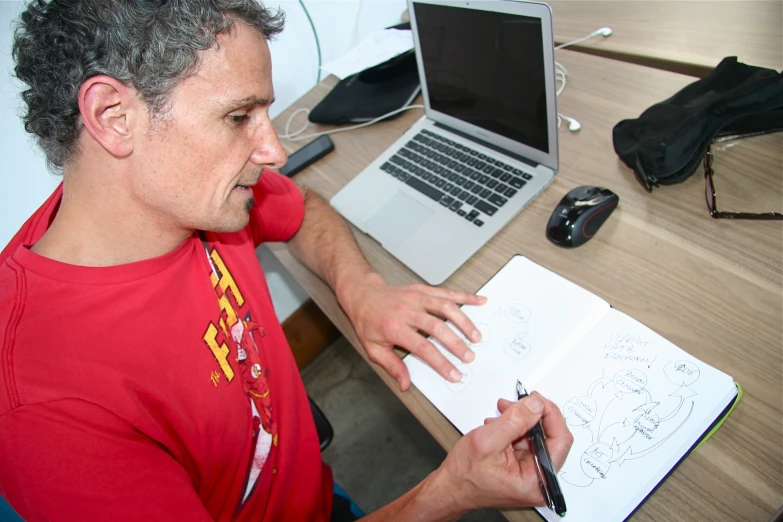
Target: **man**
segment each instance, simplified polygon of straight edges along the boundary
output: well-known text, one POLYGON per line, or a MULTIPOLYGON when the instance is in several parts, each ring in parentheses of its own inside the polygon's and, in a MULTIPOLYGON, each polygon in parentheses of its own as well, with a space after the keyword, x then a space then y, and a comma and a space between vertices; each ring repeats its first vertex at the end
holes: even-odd
MULTIPOLYGON (((281 167, 286 158, 267 114, 273 97, 268 39, 282 28, 282 20, 251 0, 125 1, 36 1, 22 14, 14 45, 17 76, 27 84, 25 129, 36 134, 49 162, 63 170, 63 183, 23 227, 0 256, 0 320, 4 333, 0 354, 0 494, 27 520, 330 520, 332 501, 332 473, 322 462, 304 388, 274 312, 254 247, 261 242, 286 240, 293 253, 332 287, 371 359, 386 369, 405 391, 411 383, 404 365, 390 348, 399 344, 420 356, 446 378, 456 380, 455 369, 418 331, 432 334, 463 361, 473 360, 470 350, 442 321, 449 318, 470 340, 479 341, 477 329, 458 308, 458 303, 482 304, 478 296, 423 286, 389 287, 363 259, 343 222, 320 198, 268 169, 281 167)), ((407 494, 366 518, 370 520, 453 520, 473 508, 540 505, 543 501, 524 433, 542 419, 555 465, 562 465, 572 440, 557 406, 537 394, 517 403, 498 401, 501 416, 459 440, 437 471, 407 494)))

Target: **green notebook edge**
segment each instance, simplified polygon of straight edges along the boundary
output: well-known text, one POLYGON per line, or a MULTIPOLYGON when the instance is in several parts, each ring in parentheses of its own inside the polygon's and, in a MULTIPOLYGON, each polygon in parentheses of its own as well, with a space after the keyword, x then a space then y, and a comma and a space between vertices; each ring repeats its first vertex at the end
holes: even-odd
POLYGON ((737 387, 738 393, 730 407, 725 412, 705 434, 695 447, 688 453, 691 453, 703 445, 722 425, 726 419, 734 410, 744 396, 744 391, 741 385, 736 381, 734 381, 735 386, 737 387))
MULTIPOLYGON (((627 522, 654 493, 660 486, 676 469, 680 464, 716 432, 744 396, 744 392, 740 384, 736 381, 733 382, 737 388, 737 394, 734 398, 731 403, 727 405, 723 412, 703 435, 699 441, 691 447, 689 451, 685 452, 681 458, 646 496, 628 515, 623 522, 627 522)), ((543 519, 544 517, 538 513, 543 519)))

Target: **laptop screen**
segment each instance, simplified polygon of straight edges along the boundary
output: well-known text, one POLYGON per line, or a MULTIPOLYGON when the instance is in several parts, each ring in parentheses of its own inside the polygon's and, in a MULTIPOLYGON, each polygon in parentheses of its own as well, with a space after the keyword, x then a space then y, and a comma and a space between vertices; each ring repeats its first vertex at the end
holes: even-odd
POLYGON ((414 3, 421 53, 430 105, 433 110, 472 124, 546 153, 550 152, 541 19, 499 12, 426 4, 414 3))

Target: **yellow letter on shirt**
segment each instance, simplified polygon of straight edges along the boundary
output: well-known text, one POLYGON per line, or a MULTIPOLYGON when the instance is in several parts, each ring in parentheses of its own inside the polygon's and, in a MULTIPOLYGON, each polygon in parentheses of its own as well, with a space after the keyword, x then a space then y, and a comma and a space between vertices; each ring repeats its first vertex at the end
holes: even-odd
POLYGON ((210 323, 208 329, 203 338, 211 350, 214 356, 218 362, 229 383, 233 379, 234 373, 227 360, 229 352, 229 349, 225 343, 218 344, 217 341, 218 328, 212 323, 210 323))

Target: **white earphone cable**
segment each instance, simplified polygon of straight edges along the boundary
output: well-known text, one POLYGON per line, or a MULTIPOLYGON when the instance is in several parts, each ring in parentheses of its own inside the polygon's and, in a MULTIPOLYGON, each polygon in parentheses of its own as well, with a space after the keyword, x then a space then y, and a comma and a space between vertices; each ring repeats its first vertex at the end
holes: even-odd
MULTIPOLYGON (((393 111, 363 123, 357 125, 320 132, 301 135, 307 129, 309 122, 305 121, 304 125, 295 132, 291 132, 290 127, 293 120, 298 114, 304 112, 309 115, 311 109, 305 108, 298 109, 291 114, 288 119, 285 126, 285 134, 279 136, 280 139, 286 139, 290 141, 299 141, 325 135, 353 130, 371 125, 388 117, 401 112, 416 108, 425 109, 424 105, 410 105, 393 111)), ((557 89, 556 94, 559 98, 566 86, 568 71, 561 63, 555 61, 555 72, 556 80, 560 80, 560 85, 557 89)), ((554 48, 557 50, 584 41, 599 35, 606 36, 611 35, 612 31, 609 27, 605 27, 595 31, 590 34, 576 40, 559 45, 554 48)), ((579 130, 581 126, 578 121, 559 113, 557 114, 558 128, 561 126, 562 119, 566 120, 570 123, 569 130, 574 131, 579 130)))
POLYGON ((304 126, 294 133, 290 133, 290 126, 294 117, 301 112, 306 112, 308 115, 310 111, 308 108, 301 108, 294 111, 288 119, 285 128, 285 135, 279 135, 279 138, 295 142, 324 135, 333 134, 353 130, 371 125, 392 115, 412 109, 419 108, 424 109, 424 105, 417 104, 400 108, 368 121, 357 125, 320 132, 307 134, 302 136, 299 135, 308 127, 309 122, 305 122, 304 126))
MULTIPOLYGON (((606 37, 612 34, 611 28, 603 27, 585 36, 575 40, 561 44, 555 47, 555 50, 564 48, 582 42, 600 35, 606 37)), ((563 65, 555 60, 555 79, 560 81, 560 85, 555 92, 558 98, 565 89, 567 82, 568 71, 563 65)), ((576 120, 557 112, 557 125, 559 129, 563 119, 569 122, 569 131, 575 132, 581 129, 581 124, 576 120)))
POLYGON ((556 50, 580 43, 587 40, 600 35, 606 37, 610 36, 612 33, 612 29, 608 27, 603 27, 585 36, 569 42, 564 43, 559 45, 554 48, 556 50))
POLYGON ((555 94, 559 97, 565 88, 566 84, 566 81, 567 73, 563 73, 562 71, 558 70, 555 71, 556 75, 556 80, 560 80, 561 84, 558 88, 555 94))

